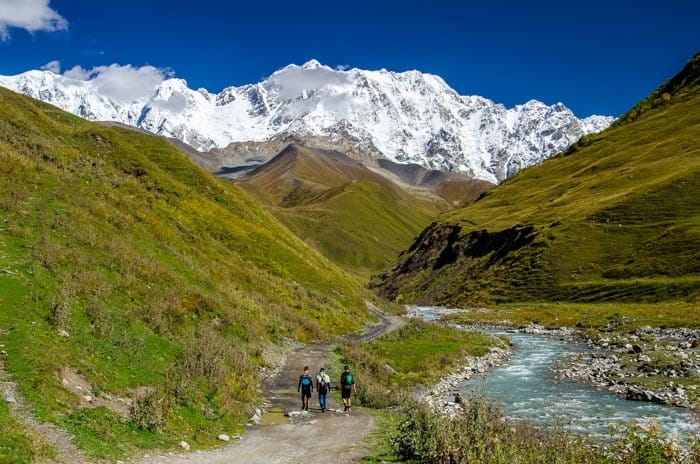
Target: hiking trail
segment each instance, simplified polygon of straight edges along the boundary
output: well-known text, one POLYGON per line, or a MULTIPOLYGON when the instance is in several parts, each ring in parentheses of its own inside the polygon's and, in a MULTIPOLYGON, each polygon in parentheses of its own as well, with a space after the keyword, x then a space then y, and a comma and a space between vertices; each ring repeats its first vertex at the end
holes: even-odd
MULTIPOLYGON (((283 367, 265 384, 264 413, 260 424, 249 426, 240 439, 232 438, 231 442, 216 450, 174 453, 164 452, 141 456, 134 464, 237 464, 281 464, 286 463, 322 464, 359 462, 367 452, 364 441, 375 425, 374 418, 370 414, 355 408, 348 415, 342 411, 342 404, 337 401, 341 366, 325 366, 332 345, 297 345, 293 346, 285 353, 283 367), (302 412, 300 395, 296 390, 299 376, 307 364, 311 369, 313 379, 323 365, 331 377, 333 393, 328 396, 326 413, 320 411, 317 392, 312 395, 309 412, 302 412)), ((30 433, 57 449, 56 463, 87 464, 92 462, 84 456, 72 441, 72 436, 52 424, 43 423, 35 419, 32 411, 17 390, 16 384, 10 380, 0 359, 0 392, 9 404, 13 415, 26 425, 30 433)), ((400 317, 387 315, 368 302, 368 310, 380 320, 376 323, 367 325, 361 334, 344 340, 357 343, 370 340, 400 327, 404 323, 400 317)))

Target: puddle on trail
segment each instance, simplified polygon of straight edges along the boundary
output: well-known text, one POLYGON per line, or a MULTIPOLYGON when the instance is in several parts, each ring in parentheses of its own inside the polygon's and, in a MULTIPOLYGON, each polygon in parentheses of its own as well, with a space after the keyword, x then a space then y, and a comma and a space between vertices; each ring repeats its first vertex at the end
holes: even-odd
POLYGON ((285 424, 289 422, 289 420, 284 414, 284 410, 279 407, 269 408, 262 416, 262 419, 259 424, 260 426, 273 425, 285 424))

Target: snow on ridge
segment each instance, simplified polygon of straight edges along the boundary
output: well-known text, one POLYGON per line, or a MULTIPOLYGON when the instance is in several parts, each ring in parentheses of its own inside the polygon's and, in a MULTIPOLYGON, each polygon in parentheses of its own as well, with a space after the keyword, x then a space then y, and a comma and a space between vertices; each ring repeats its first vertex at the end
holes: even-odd
POLYGON ((427 168, 461 172, 496 183, 525 167, 535 164, 565 149, 583 135, 605 129, 615 119, 607 116, 591 116, 580 120, 561 103, 549 106, 534 99, 510 109, 480 96, 461 96, 439 76, 413 70, 398 73, 385 70, 367 71, 355 68, 344 70, 333 69, 313 59, 300 66, 292 64, 278 70, 259 83, 227 88, 216 94, 204 89, 191 90, 184 80, 170 77, 153 67, 103 66, 89 71, 75 68, 61 75, 47 70, 26 72, 15 76, 0 76, 0 85, 52 104, 87 119, 117 121, 163 135, 177 138, 203 151, 224 147, 233 142, 268 140, 278 134, 289 133, 338 139, 340 130, 359 147, 374 147, 392 161, 417 163, 427 168))

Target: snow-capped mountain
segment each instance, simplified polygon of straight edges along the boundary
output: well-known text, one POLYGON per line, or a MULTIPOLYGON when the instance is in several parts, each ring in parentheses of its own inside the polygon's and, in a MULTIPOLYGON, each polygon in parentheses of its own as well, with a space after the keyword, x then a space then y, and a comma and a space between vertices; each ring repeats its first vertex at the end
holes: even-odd
POLYGON ((158 77, 136 83, 126 79, 107 78, 106 70, 120 70, 117 64, 92 74, 58 74, 48 71, 31 71, 15 76, 0 76, 0 85, 55 105, 87 119, 117 121, 159 134, 176 138, 204 151, 225 147, 232 142, 264 141, 283 134, 318 137, 328 140, 351 140, 358 152, 378 153, 395 162, 412 162, 428 168, 462 172, 477 178, 497 182, 566 148, 585 134, 603 130, 613 121, 613 117, 593 116, 580 120, 561 103, 552 106, 533 100, 510 109, 480 96, 461 96, 438 76, 412 71, 397 73, 386 71, 336 70, 312 60, 302 66, 288 65, 259 83, 227 88, 216 95, 204 89, 192 90, 183 79, 158 77))

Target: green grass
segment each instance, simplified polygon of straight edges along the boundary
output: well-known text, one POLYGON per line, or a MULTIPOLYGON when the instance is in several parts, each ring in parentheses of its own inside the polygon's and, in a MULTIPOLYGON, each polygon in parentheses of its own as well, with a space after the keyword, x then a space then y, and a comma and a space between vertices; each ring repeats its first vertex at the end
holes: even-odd
POLYGON ((38 437, 30 433, 23 424, 19 423, 12 415, 7 404, 4 400, 0 404, 0 442, 0 463, 15 464, 28 463, 53 459, 56 455, 56 450, 44 442, 38 437))
POLYGON ((453 372, 463 365, 465 356, 480 356, 487 353, 490 347, 503 345, 503 341, 498 338, 480 333, 470 332, 413 319, 403 327, 370 342, 359 344, 347 344, 339 346, 337 352, 339 365, 349 364, 356 377, 357 392, 356 397, 360 404, 375 408, 383 408, 399 404, 406 396, 408 390, 417 385, 430 385, 435 383, 443 376, 453 372))
POLYGON ((68 416, 63 417, 58 424, 75 435, 74 443, 85 452, 88 457, 100 460, 116 461, 125 456, 133 455, 141 453, 145 450, 157 448, 166 449, 174 449, 178 441, 173 437, 169 437, 167 433, 156 433, 138 428, 131 423, 123 420, 105 408, 98 408, 94 409, 81 409, 68 416))
POLYGON ((437 211, 432 215, 416 212, 407 199, 403 199, 377 185, 369 182, 347 184, 342 191, 322 203, 293 208, 270 208, 271 212, 300 237, 315 247, 336 264, 365 280, 372 273, 386 267, 401 249, 405 248, 420 230, 436 217, 437 211))
POLYGON ((369 455, 364 457, 362 461, 363 464, 380 464, 394 462, 402 462, 391 446, 391 442, 402 420, 398 415, 379 410, 373 410, 371 409, 367 411, 374 416, 377 425, 365 441, 369 451, 369 455))
POLYGON ((448 243, 424 241, 425 248, 415 246, 403 255, 393 269, 375 278, 373 284, 384 295, 401 302, 415 302, 467 307, 522 301, 577 302, 629 302, 658 303, 674 301, 697 305, 700 300, 700 112, 700 87, 695 85, 676 93, 668 102, 650 107, 634 119, 587 138, 567 152, 521 172, 502 183, 472 205, 442 214, 433 232, 450 227, 458 230, 456 237, 448 243), (529 243, 516 245, 513 234, 505 233, 524 226, 532 229, 529 243), (437 256, 453 258, 439 260, 437 256))
POLYGON ((652 304, 628 303, 593 303, 589 304, 571 303, 526 303, 508 304, 493 308, 474 310, 442 316, 445 321, 458 324, 481 323, 508 323, 520 328, 534 322, 547 328, 574 327, 585 329, 599 329, 613 322, 618 331, 631 331, 639 327, 645 326, 671 328, 676 327, 700 328, 700 313, 696 304, 690 304, 682 302, 669 302, 652 304))
POLYGON ((238 184, 268 206, 269 211, 307 243, 316 248, 325 256, 363 281, 372 274, 386 267, 397 254, 408 245, 415 235, 448 206, 446 201, 398 188, 390 181, 349 159, 337 160, 341 155, 328 155, 323 151, 294 145, 284 150, 280 156, 251 178, 243 178, 238 184))
POLYGON ((258 396, 257 368, 264 363, 261 355, 266 345, 291 338, 300 341, 325 340, 360 329, 368 318, 365 301, 374 297, 319 253, 306 245, 238 188, 201 171, 190 159, 163 139, 130 130, 88 122, 43 104, 0 88, 0 341, 8 352, 5 366, 40 419, 66 426, 90 457, 109 459, 122 458, 140 448, 171 447, 186 434, 192 447, 213 447, 220 430, 241 431, 258 396), (94 397, 103 394, 135 398, 140 390, 153 390, 154 399, 146 416, 153 422, 140 424, 117 417, 107 411, 78 409, 78 398, 61 385, 62 368, 70 367, 91 382, 94 397))
POLYGON ((441 376, 456 370, 466 356, 481 356, 487 353, 490 347, 497 343, 494 337, 485 334, 465 331, 412 319, 405 327, 369 343, 367 348, 373 356, 386 363, 396 370, 397 374, 391 376, 391 381, 406 387, 417 384, 428 384, 437 380, 441 376))

